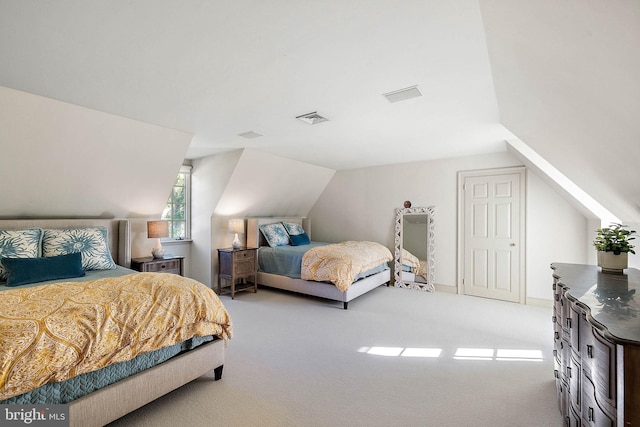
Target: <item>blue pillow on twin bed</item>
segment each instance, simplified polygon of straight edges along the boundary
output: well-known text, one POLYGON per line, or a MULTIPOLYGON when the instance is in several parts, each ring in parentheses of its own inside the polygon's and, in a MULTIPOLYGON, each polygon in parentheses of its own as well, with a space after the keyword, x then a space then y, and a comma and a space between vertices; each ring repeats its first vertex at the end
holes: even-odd
POLYGON ((291 243, 292 246, 306 245, 310 244, 310 240, 308 236, 304 231, 303 233, 289 236, 291 243))
POLYGON ((7 281, 6 286, 16 286, 50 280, 80 277, 85 276, 85 272, 82 266, 82 257, 81 253, 77 252, 64 255, 48 257, 32 258, 2 258, 1 262, 7 273, 7 281))
POLYGON ((304 234, 305 232, 301 225, 296 223, 289 222, 285 222, 283 221, 282 223, 286 230, 289 235, 297 235, 304 234))
POLYGON ((273 247, 289 245, 289 235, 283 224, 280 222, 277 223, 265 224, 260 225, 259 228, 266 240, 270 247, 273 247))

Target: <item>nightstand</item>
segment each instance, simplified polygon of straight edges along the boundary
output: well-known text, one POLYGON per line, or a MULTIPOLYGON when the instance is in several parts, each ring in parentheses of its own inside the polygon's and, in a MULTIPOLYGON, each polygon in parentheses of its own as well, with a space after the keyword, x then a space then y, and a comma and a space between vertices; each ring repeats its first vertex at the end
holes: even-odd
POLYGON ((160 272, 177 274, 183 276, 184 276, 184 256, 179 256, 167 255, 163 258, 154 258, 152 257, 136 258, 131 259, 131 269, 142 272, 160 272))
POLYGON ((249 289, 253 289, 255 294, 257 291, 257 248, 240 248, 238 249, 226 248, 224 249, 218 249, 218 260, 219 264, 218 281, 218 294, 229 292, 233 300, 236 292, 249 289), (228 281, 229 285, 222 289, 222 280, 228 281))

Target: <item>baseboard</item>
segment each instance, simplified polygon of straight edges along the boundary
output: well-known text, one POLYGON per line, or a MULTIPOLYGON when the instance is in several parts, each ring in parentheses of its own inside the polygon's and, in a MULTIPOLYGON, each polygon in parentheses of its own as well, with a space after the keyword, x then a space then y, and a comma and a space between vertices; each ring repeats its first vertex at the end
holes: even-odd
POLYGON ((553 307, 553 305, 554 301, 549 299, 533 298, 530 297, 526 298, 526 305, 529 305, 543 307, 549 307, 549 308, 553 307))
POLYGON ((456 286, 443 285, 439 284, 434 284, 435 290, 438 292, 457 294, 458 293, 457 288, 456 286))

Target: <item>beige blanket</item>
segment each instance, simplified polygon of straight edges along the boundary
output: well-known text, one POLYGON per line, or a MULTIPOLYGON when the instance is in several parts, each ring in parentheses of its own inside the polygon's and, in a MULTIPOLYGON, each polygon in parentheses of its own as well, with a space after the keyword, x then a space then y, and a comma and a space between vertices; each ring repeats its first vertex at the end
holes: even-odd
POLYGON ((178 343, 195 336, 216 335, 227 341, 232 336, 232 322, 222 303, 210 288, 194 280, 167 273, 141 273, 84 282, 68 282, 11 290, 0 292, 0 389, 0 401, 36 388, 48 382, 61 381, 83 373, 97 370, 110 364, 129 360, 140 354, 178 343))
POLYGON ((322 281, 332 281, 340 291, 345 292, 355 280, 356 276, 381 264, 392 260, 391 252, 385 247, 378 243, 365 241, 348 241, 340 243, 314 247, 306 252, 302 259, 301 278, 305 280, 322 281))

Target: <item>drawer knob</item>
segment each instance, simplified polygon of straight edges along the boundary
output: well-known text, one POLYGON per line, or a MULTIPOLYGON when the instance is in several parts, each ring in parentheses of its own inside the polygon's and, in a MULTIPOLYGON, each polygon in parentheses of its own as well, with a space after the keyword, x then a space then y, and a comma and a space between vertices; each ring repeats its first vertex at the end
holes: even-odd
POLYGON ((587 355, 589 358, 593 358, 593 346, 591 345, 587 345, 587 355))

